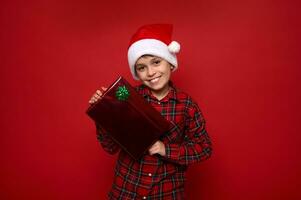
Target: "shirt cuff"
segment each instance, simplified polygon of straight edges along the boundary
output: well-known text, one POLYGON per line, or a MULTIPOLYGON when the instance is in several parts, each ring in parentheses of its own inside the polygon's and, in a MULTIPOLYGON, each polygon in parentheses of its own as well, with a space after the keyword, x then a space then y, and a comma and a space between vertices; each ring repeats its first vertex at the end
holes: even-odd
POLYGON ((166 156, 167 159, 170 159, 175 161, 179 160, 180 152, 180 145, 176 144, 169 144, 165 146, 166 156))

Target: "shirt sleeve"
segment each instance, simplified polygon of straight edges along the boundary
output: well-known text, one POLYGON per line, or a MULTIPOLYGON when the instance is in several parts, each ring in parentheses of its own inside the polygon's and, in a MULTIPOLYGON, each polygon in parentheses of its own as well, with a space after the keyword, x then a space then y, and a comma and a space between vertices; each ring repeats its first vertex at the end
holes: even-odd
POLYGON ((101 126, 96 123, 96 132, 97 138, 104 150, 110 154, 114 154, 118 152, 120 149, 119 145, 115 142, 114 141, 111 137, 101 126))
POLYGON ((183 165, 187 165, 198 162, 208 159, 211 155, 212 151, 212 144, 208 134, 205 128, 205 121, 199 108, 197 104, 192 104, 191 108, 188 109, 188 114, 186 120, 186 128, 184 132, 184 141, 180 144, 171 143, 169 144, 165 144, 166 156, 167 160, 183 165))

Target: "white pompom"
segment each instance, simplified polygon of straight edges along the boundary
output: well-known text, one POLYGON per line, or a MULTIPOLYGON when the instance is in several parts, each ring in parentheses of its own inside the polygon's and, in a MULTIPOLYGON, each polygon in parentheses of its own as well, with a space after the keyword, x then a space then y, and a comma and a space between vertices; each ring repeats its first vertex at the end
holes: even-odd
POLYGON ((174 41, 172 41, 168 46, 168 50, 172 53, 178 53, 180 50, 180 44, 178 42, 174 41))

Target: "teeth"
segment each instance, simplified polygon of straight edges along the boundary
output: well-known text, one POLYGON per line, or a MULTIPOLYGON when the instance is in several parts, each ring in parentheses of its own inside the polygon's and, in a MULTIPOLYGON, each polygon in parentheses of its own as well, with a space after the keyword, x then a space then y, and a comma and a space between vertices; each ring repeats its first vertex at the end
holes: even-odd
POLYGON ((152 83, 154 83, 158 81, 159 79, 159 77, 151 80, 149 81, 152 83))

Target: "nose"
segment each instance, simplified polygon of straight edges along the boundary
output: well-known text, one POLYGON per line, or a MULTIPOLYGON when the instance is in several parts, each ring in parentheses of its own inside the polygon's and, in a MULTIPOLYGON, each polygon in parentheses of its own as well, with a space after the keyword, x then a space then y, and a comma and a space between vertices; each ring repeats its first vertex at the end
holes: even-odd
POLYGON ((156 72, 155 71, 150 65, 147 69, 147 74, 150 78, 151 77, 154 75, 155 75, 156 72))

